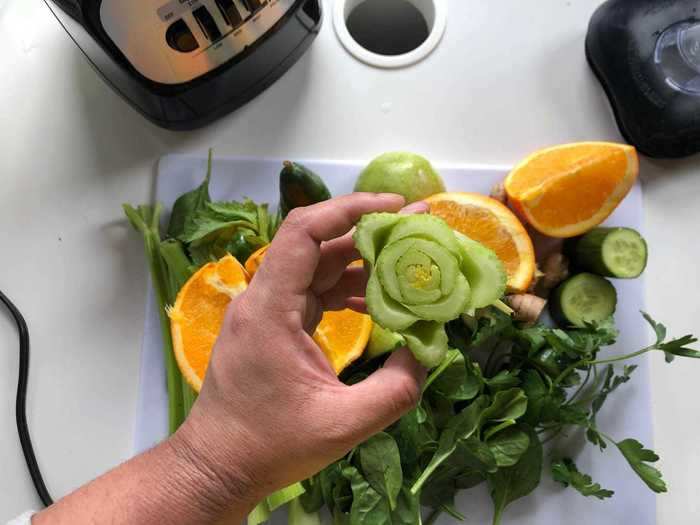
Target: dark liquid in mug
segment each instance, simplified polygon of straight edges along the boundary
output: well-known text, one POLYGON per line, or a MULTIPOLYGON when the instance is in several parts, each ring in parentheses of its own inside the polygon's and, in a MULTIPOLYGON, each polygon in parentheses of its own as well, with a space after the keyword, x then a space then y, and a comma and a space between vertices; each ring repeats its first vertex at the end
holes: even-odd
POLYGON ((346 23, 349 32, 355 41, 367 50, 377 54, 391 56, 405 54, 419 47, 429 37, 429 29, 425 19, 418 9, 406 0, 366 0, 355 8, 348 17, 346 23))

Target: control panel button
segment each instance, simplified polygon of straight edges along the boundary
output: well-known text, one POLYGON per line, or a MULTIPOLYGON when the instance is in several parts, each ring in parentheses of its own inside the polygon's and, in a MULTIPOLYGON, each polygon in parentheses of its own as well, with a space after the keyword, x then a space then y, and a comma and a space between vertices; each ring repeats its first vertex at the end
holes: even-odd
POLYGON ((214 19, 209 11, 205 6, 202 6, 192 11, 193 16, 194 16, 207 38, 212 41, 218 40, 222 35, 214 19))
POLYGON ((233 0, 216 0, 216 3, 221 13, 227 24, 235 28, 239 26, 242 22, 242 17, 237 7, 234 5, 233 0))
POLYGON ((199 44, 184 20, 178 19, 169 26, 166 32, 166 41, 171 48, 177 51, 185 53, 191 52, 198 48, 199 44))
POLYGON ((250 12, 253 13, 260 9, 262 7, 267 3, 266 0, 243 0, 243 3, 250 12))

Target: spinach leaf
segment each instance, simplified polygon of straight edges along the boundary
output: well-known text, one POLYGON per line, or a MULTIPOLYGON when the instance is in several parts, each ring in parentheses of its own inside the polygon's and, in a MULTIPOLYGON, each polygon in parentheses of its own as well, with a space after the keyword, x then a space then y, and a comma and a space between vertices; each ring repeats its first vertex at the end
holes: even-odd
POLYGON ((467 368, 464 356, 457 350, 450 350, 451 353, 455 353, 454 359, 450 365, 435 379, 430 388, 445 398, 454 401, 465 401, 473 399, 480 393, 483 382, 480 377, 473 373, 471 367, 467 368))
POLYGON ((308 513, 318 512, 324 506, 324 501, 320 474, 318 474, 302 482, 305 492, 299 496, 299 500, 304 509, 308 513))
MULTIPOLYGON (((420 519, 418 498, 409 491, 407 487, 400 487, 396 500, 395 509, 391 509, 387 498, 373 488, 371 484, 363 477, 359 470, 348 464, 342 471, 343 476, 350 481, 352 492, 352 504, 349 515, 349 525, 420 525, 420 519)), ((337 513, 342 519, 342 513, 334 512, 334 517, 337 513)))
POLYGON ((373 489, 388 499, 392 511, 396 508, 397 499, 403 483, 403 476, 398 446, 393 437, 386 433, 382 432, 373 436, 358 447, 359 453, 359 460, 362 472, 373 489))
POLYGON ((482 483, 486 480, 485 475, 480 472, 467 470, 459 474, 455 477, 455 485, 457 489, 467 489, 472 488, 482 483))
POLYGON ((209 149, 207 171, 204 180, 199 187, 191 191, 180 196, 174 203, 167 232, 169 237, 179 239, 183 236, 186 230, 191 227, 197 213, 204 209, 206 205, 211 200, 209 192, 209 184, 212 172, 212 164, 213 150, 209 149))
POLYGON ((395 525, 420 525, 421 521, 420 512, 420 505, 418 497, 412 495, 408 487, 404 486, 401 490, 397 499, 396 506, 392 513, 392 523, 395 525))
POLYGON ((501 432, 490 438, 487 442, 488 447, 496 461, 497 467, 510 467, 518 463, 523 454, 528 450, 530 443, 530 437, 524 430, 517 426, 511 427, 501 432))
POLYGON ((659 457, 651 450, 645 449, 641 443, 633 439, 627 439, 615 444, 618 448, 634 471, 650 489, 656 493, 662 493, 667 492, 667 488, 660 471, 648 464, 658 461, 659 457))
POLYGON ((516 369, 510 369, 508 370, 503 370, 493 377, 485 380, 487 385, 492 393, 499 391, 508 389, 519 386, 521 382, 519 376, 520 370, 516 369))
POLYGON ((458 472, 471 471, 479 472, 483 474, 496 472, 497 468, 497 460, 490 447, 475 436, 471 436, 458 442, 454 453, 450 459, 450 466, 458 472))
POLYGON ((526 431, 530 439, 529 447, 516 464, 512 467, 500 468, 495 473, 487 475, 487 479, 491 489, 491 495, 494 506, 494 525, 499 525, 506 507, 514 501, 530 494, 539 484, 541 476, 543 457, 542 446, 537 435, 530 427, 526 431))
POLYGON ((601 500, 612 497, 615 491, 604 489, 598 483, 594 483, 589 475, 581 473, 573 461, 568 458, 558 461, 553 462, 551 467, 553 479, 566 487, 570 486, 586 497, 593 496, 601 500))
POLYGON ((350 525, 391 525, 389 501, 374 489, 355 467, 349 465, 342 468, 342 473, 345 478, 350 481, 352 493, 352 505, 350 511, 350 525))
POLYGON ((437 447, 437 432, 429 412, 424 408, 425 400, 419 406, 402 417, 388 432, 394 437, 399 450, 404 478, 409 479, 415 479, 420 473, 421 458, 428 453, 434 452, 437 447))
POLYGON ((421 487, 435 470, 452 455, 456 448, 459 440, 463 439, 466 440, 478 430, 482 414, 489 404, 489 400, 488 396, 480 396, 466 408, 451 419, 448 425, 442 433, 439 440, 437 449, 430 462, 421 475, 411 488, 411 493, 415 495, 420 491, 421 487))
POLYGON ((503 391, 500 391, 496 393, 490 406, 481 412, 479 423, 479 428, 489 422, 496 422, 515 421, 526 413, 528 400, 523 390, 519 388, 515 388, 503 391))

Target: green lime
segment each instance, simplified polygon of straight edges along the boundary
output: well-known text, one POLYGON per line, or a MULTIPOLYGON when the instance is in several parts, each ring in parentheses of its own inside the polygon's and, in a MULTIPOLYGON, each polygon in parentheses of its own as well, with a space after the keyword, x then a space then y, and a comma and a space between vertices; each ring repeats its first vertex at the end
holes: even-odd
POLYGON ((379 156, 370 163, 359 176, 355 186, 355 192, 394 193, 404 196, 407 204, 422 200, 432 195, 446 191, 443 180, 427 159, 421 156, 407 152, 390 152, 379 156))

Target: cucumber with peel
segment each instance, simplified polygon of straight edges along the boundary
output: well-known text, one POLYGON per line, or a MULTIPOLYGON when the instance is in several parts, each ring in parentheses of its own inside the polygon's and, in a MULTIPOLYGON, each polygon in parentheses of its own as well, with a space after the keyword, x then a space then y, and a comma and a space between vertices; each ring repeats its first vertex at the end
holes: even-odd
POLYGON ((603 321, 615 313, 617 302, 617 293, 613 285, 607 280, 600 276, 589 273, 581 273, 564 281, 553 293, 550 299, 550 312, 554 320, 562 326, 567 327, 573 326, 584 327, 587 323, 603 321))
POLYGON ((648 255, 647 243, 635 229, 618 227, 614 228, 606 227, 600 227, 592 230, 577 241, 574 250, 574 263, 583 270, 588 271, 606 277, 629 279, 637 278, 642 274, 646 267, 648 255))

